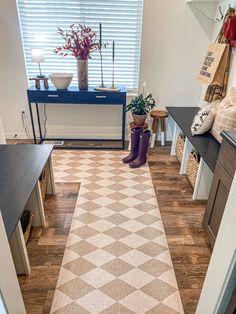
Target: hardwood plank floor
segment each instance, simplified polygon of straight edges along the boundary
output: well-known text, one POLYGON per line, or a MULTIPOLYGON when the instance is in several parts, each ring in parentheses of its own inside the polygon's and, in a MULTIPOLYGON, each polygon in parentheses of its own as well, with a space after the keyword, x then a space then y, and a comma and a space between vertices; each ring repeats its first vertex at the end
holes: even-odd
POLYGON ((190 314, 195 313, 201 290, 209 263, 211 253, 211 249, 208 240, 202 227, 202 221, 206 206, 206 201, 192 201, 192 195, 193 191, 185 176, 179 175, 180 166, 175 157, 170 156, 170 146, 162 147, 156 145, 156 149, 150 151, 149 164, 158 202, 160 209, 174 267, 185 313, 190 314))
MULTIPOLYGON (((170 156, 170 146, 161 147, 157 144, 156 148, 151 150, 149 154, 149 165, 169 245, 170 250, 184 308, 186 314, 191 314, 195 313, 196 308, 205 276, 211 255, 211 251, 209 244, 202 226, 202 220, 206 205, 206 201, 192 201, 192 189, 185 177, 179 174, 180 166, 175 157, 170 156)), ((63 254, 66 236, 68 232, 72 212, 76 201, 78 185, 74 184, 66 184, 67 188, 62 190, 63 185, 59 185, 59 195, 54 199, 47 200, 45 206, 52 209, 55 205, 55 210, 49 210, 47 213, 47 218, 49 222, 48 229, 43 231, 38 228, 35 229, 33 235, 34 240, 29 243, 28 248, 31 263, 33 267, 32 277, 22 277, 19 279, 28 313, 49 313, 55 287, 63 254), (56 245, 52 245, 52 237, 58 241, 56 245)))
POLYGON ((30 276, 20 276, 19 281, 25 304, 27 313, 32 314, 46 314, 50 313, 50 310, 62 260, 69 231, 70 226, 78 195, 79 187, 79 183, 56 183, 56 189, 57 193, 54 197, 47 198, 44 205, 47 223, 47 227, 44 229, 38 227, 32 228, 31 236, 27 246, 31 267, 31 272, 30 276))

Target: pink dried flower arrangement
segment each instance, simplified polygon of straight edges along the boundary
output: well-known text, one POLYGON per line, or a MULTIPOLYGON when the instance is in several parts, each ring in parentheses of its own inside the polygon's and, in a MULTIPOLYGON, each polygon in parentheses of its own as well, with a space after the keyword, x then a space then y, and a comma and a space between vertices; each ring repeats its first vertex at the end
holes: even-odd
POLYGON ((100 43, 95 32, 89 27, 78 24, 79 25, 71 24, 69 30, 62 30, 59 26, 58 33, 65 42, 65 44, 60 47, 55 48, 54 51, 57 54, 64 56, 71 55, 78 59, 82 60, 86 60, 91 58, 91 53, 95 51, 100 49, 100 43))

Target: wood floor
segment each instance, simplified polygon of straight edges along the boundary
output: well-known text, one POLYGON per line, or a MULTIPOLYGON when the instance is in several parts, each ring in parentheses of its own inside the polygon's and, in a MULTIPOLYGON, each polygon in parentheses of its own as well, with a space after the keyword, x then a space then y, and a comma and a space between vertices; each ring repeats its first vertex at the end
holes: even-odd
MULTIPOLYGON (((206 203, 202 201, 192 201, 192 189, 184 176, 179 175, 179 170, 180 166, 174 157, 169 156, 170 146, 162 147, 158 146, 150 151, 149 162, 152 177, 166 233, 183 304, 184 308, 186 314, 194 314, 209 262, 211 253, 208 242, 202 227, 202 220, 205 209, 206 203)), ((19 279, 24 299, 28 313, 33 314, 49 313, 55 287, 62 258, 67 235, 78 192, 78 184, 59 184, 57 187, 58 195, 46 201, 45 206, 49 223, 48 228, 43 231, 38 228, 34 230, 32 240, 28 245, 29 256, 32 267, 32 274, 29 278, 25 277, 20 277, 19 279)))
POLYGON ((28 314, 49 314, 58 278, 70 226, 78 195, 79 188, 79 184, 75 183, 57 183, 56 188, 57 194, 54 196, 47 199, 44 204, 47 223, 47 228, 43 229, 38 227, 32 229, 30 240, 27 246, 31 267, 31 273, 29 277, 25 276, 18 277, 26 308, 28 314))
POLYGON ((149 158, 149 164, 153 182, 155 189, 170 250, 171 255, 185 313, 190 314, 195 313, 201 290, 209 263, 211 252, 210 246, 202 227, 202 221, 206 205, 206 201, 192 201, 192 195, 193 191, 185 176, 179 175, 180 166, 175 157, 170 156, 170 146, 162 147, 158 146, 155 150, 151 150, 149 158))

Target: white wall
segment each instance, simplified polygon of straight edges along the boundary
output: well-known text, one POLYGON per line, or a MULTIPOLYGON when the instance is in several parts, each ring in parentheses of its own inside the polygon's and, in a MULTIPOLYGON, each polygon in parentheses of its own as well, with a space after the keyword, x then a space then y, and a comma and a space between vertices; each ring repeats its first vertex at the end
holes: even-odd
MULTIPOLYGON (((209 35, 212 30, 210 21, 200 14, 193 11, 185 0, 144 0, 143 34, 140 79, 140 83, 146 81, 148 90, 152 92, 158 100, 159 108, 167 106, 193 106, 198 105, 201 92, 201 85, 195 79, 199 71, 209 40, 209 35)), ((4 127, 7 137, 12 137, 16 132, 19 137, 25 136, 21 121, 20 108, 28 108, 26 94, 27 83, 22 50, 15 0, 0 0, 0 30, 0 41, 6 48, 0 50, 0 66, 1 70, 0 87, 0 112, 2 116, 4 127)), ((48 109, 48 132, 52 135, 59 133, 72 137, 79 133, 83 137, 89 136, 98 137, 119 137, 120 131, 120 113, 119 108, 108 109, 104 108, 78 107, 64 106, 59 110, 55 108, 48 109)))
POLYGON ((141 69, 140 81, 146 81, 149 89, 155 96, 158 100, 160 108, 167 106, 196 106, 199 101, 201 90, 201 85, 195 79, 199 71, 207 45, 209 41, 209 36, 202 27, 198 19, 200 19, 205 27, 207 22, 211 32, 211 23, 206 20, 204 16, 195 16, 190 7, 185 0, 144 0, 144 7, 143 35, 142 46, 141 69))
POLYGON ((0 78, 0 112, 3 122, 5 133, 18 133, 25 137, 20 117, 20 108, 25 107, 27 103, 26 94, 25 92, 27 87, 26 73, 23 58, 23 54, 18 20, 15 0, 1 0, 0 5, 0 41, 1 45, 0 54, 0 69, 1 73, 0 78))

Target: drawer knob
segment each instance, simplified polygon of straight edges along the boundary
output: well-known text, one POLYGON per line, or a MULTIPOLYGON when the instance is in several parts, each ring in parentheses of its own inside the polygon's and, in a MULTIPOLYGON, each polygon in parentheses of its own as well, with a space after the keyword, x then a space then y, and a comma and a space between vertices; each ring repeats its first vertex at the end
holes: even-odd
POLYGON ((48 97, 56 98, 60 96, 58 95, 48 95, 48 97))
POLYGON ((101 96, 96 96, 96 98, 101 99, 106 99, 107 97, 108 96, 104 96, 100 95, 101 96))

